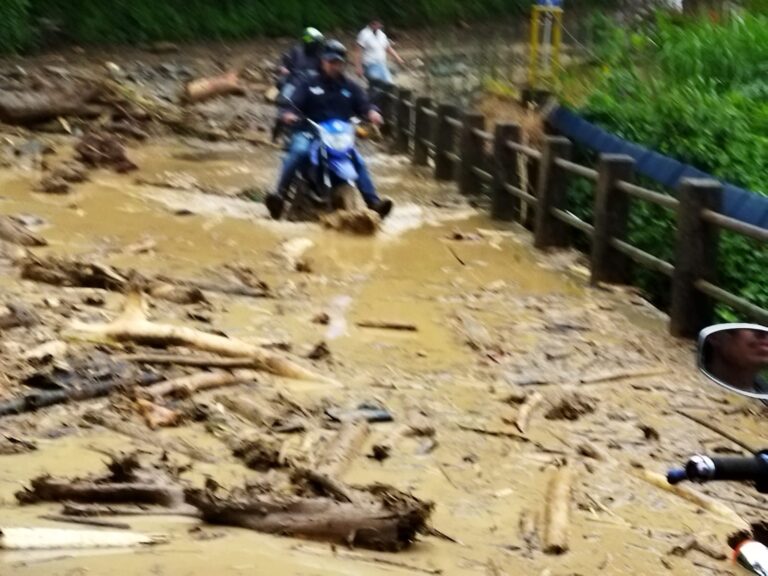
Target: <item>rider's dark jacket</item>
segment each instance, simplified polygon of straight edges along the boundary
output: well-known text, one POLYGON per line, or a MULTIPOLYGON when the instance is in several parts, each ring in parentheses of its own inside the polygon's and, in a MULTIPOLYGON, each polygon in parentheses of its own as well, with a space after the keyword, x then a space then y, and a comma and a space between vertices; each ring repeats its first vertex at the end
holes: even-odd
POLYGON ((303 43, 298 43, 282 56, 282 64, 289 72, 288 76, 280 80, 282 85, 289 82, 295 84, 300 82, 309 76, 319 73, 320 67, 320 56, 322 48, 321 44, 313 45, 309 46, 303 43))
POLYGON ((333 78, 323 73, 301 82, 297 87, 292 99, 294 105, 303 115, 315 122, 321 122, 334 119, 339 119, 348 121, 355 116, 362 118, 366 117, 373 108, 364 90, 357 84, 343 75, 337 78, 333 78))

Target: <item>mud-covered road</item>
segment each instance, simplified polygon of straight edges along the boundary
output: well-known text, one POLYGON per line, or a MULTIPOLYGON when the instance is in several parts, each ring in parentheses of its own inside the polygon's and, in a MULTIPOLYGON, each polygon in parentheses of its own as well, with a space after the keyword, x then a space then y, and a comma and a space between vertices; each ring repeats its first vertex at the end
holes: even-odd
MULTIPOLYGON (((0 456, 0 530, 22 527, 79 528, 40 517, 60 513, 61 502, 20 506, 14 494, 43 474, 69 479, 102 474, 109 454, 136 452, 149 462, 165 454, 187 486, 275 485, 286 471, 248 469, 213 422, 223 414, 249 429, 257 428, 302 462, 314 462, 339 430, 338 420, 365 403, 391 416, 391 422, 374 422, 336 479, 350 485, 387 484, 434 504, 431 533, 395 555, 209 524, 187 516, 109 516, 139 532, 165 534, 167 544, 116 550, 3 551, 0 536, 0 574, 12 576, 266 574, 276 575, 385 574, 727 574, 735 568, 725 560, 727 535, 739 529, 737 515, 750 522, 759 521, 768 503, 747 486, 710 486, 695 489, 714 498, 702 507, 647 480, 695 452, 739 452, 739 447, 680 413, 700 416, 753 445, 762 444, 761 414, 708 384, 693 371, 692 344, 667 337, 664 317, 630 290, 589 287, 579 255, 533 252, 528 231, 492 222, 446 186, 374 143, 364 143, 380 191, 396 199, 396 210, 376 237, 355 237, 315 225, 271 222, 258 199, 277 177, 278 150, 237 141, 205 142, 162 133, 128 143, 127 154, 139 169, 126 175, 97 168, 62 196, 36 192, 43 157, 49 165, 70 156, 75 135, 6 130, 6 166, 0 170, 0 214, 15 216, 49 244, 25 249, 4 242, 1 256, 3 304, 25 307, 36 319, 2 331, 2 403, 32 391, 86 387, 101 377, 77 367, 86 358, 106 372, 124 369, 127 355, 149 353, 132 342, 115 343, 75 328, 115 319, 125 304, 124 290, 58 285, 20 278, 32 255, 46 268, 53 257, 140 276, 241 286, 248 296, 207 289, 179 304, 161 290, 148 297, 150 319, 258 344, 313 371, 319 378, 293 380, 261 372, 236 384, 180 398, 147 399, 127 385, 108 396, 0 418, 0 435, 19 452, 0 456), (564 553, 547 550, 552 482, 566 469, 571 477, 564 553), (248 402, 275 416, 269 428, 233 415, 248 402), (171 411, 176 425, 152 430, 147 424, 171 411), (39 142, 52 146, 53 154, 38 156, 39 142), (48 352, 29 354, 49 342, 48 352)), ((257 99, 221 98, 206 107, 241 111, 254 130, 267 121, 272 110, 257 99)), ((163 381, 204 369, 144 363, 142 368, 163 381)), ((190 356, 190 349, 179 346, 164 352, 190 356)))

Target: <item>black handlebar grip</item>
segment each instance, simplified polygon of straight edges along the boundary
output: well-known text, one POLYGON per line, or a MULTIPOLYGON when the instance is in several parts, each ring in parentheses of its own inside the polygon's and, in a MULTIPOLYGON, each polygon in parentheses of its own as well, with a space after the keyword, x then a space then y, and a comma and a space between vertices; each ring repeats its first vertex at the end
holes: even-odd
POLYGON ((768 464, 759 456, 753 456, 751 457, 737 457, 715 458, 711 459, 714 466, 714 473, 711 480, 738 481, 747 481, 758 482, 768 480, 768 464))

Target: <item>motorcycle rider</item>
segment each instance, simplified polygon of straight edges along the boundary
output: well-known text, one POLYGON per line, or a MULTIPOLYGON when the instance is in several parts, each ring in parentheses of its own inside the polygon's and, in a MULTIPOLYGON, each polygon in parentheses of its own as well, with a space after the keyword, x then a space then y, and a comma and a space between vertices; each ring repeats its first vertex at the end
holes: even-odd
MULTIPOLYGON (((296 89, 291 99, 292 107, 310 120, 318 123, 333 119, 350 121, 353 116, 368 119, 373 125, 380 125, 383 120, 380 114, 370 103, 363 89, 344 74, 348 51, 341 42, 333 40, 328 42, 322 54, 320 74, 313 78, 305 79, 296 89)), ((300 119, 293 110, 286 108, 281 112, 281 121, 289 125, 298 125, 294 133, 287 153, 284 159, 276 192, 268 195, 265 202, 272 218, 279 219, 284 207, 286 194, 298 170, 308 161, 312 135, 300 129, 300 119)), ((356 154, 355 167, 358 173, 357 186, 367 206, 384 218, 389 214, 393 206, 391 199, 382 199, 377 194, 366 165, 360 156, 356 154)))
MULTIPOLYGON (((279 92, 277 103, 278 107, 290 100, 297 85, 310 76, 319 73, 320 67, 320 58, 325 40, 324 36, 317 28, 308 27, 303 30, 301 40, 282 56, 277 85, 279 92)), ((277 117, 272 133, 273 142, 277 140, 284 127, 282 121, 277 117)))

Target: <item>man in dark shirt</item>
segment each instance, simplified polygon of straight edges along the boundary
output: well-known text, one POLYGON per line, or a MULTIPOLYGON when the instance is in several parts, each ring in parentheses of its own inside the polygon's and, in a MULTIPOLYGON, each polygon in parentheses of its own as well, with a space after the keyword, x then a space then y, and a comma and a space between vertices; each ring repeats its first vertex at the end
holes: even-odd
MULTIPOLYGON (((282 215, 286 194, 296 173, 308 159, 312 135, 302 129, 297 111, 316 123, 334 119, 349 121, 354 116, 367 119, 374 125, 382 124, 382 117, 370 103, 362 88, 345 76, 346 49, 339 41, 331 41, 326 45, 321 60, 321 73, 317 76, 306 80, 297 87, 291 99, 293 105, 282 112, 280 120, 290 125, 297 125, 287 154, 284 160, 276 193, 267 196, 266 203, 272 217, 276 219, 282 215)), ((357 186, 369 208, 377 212, 384 219, 393 207, 392 200, 379 198, 364 161, 356 154, 356 167, 358 174, 357 186)))
POLYGON ((301 40, 282 56, 278 86, 282 90, 287 86, 295 86, 309 75, 320 72, 320 61, 325 39, 322 33, 314 27, 304 29, 301 40))

